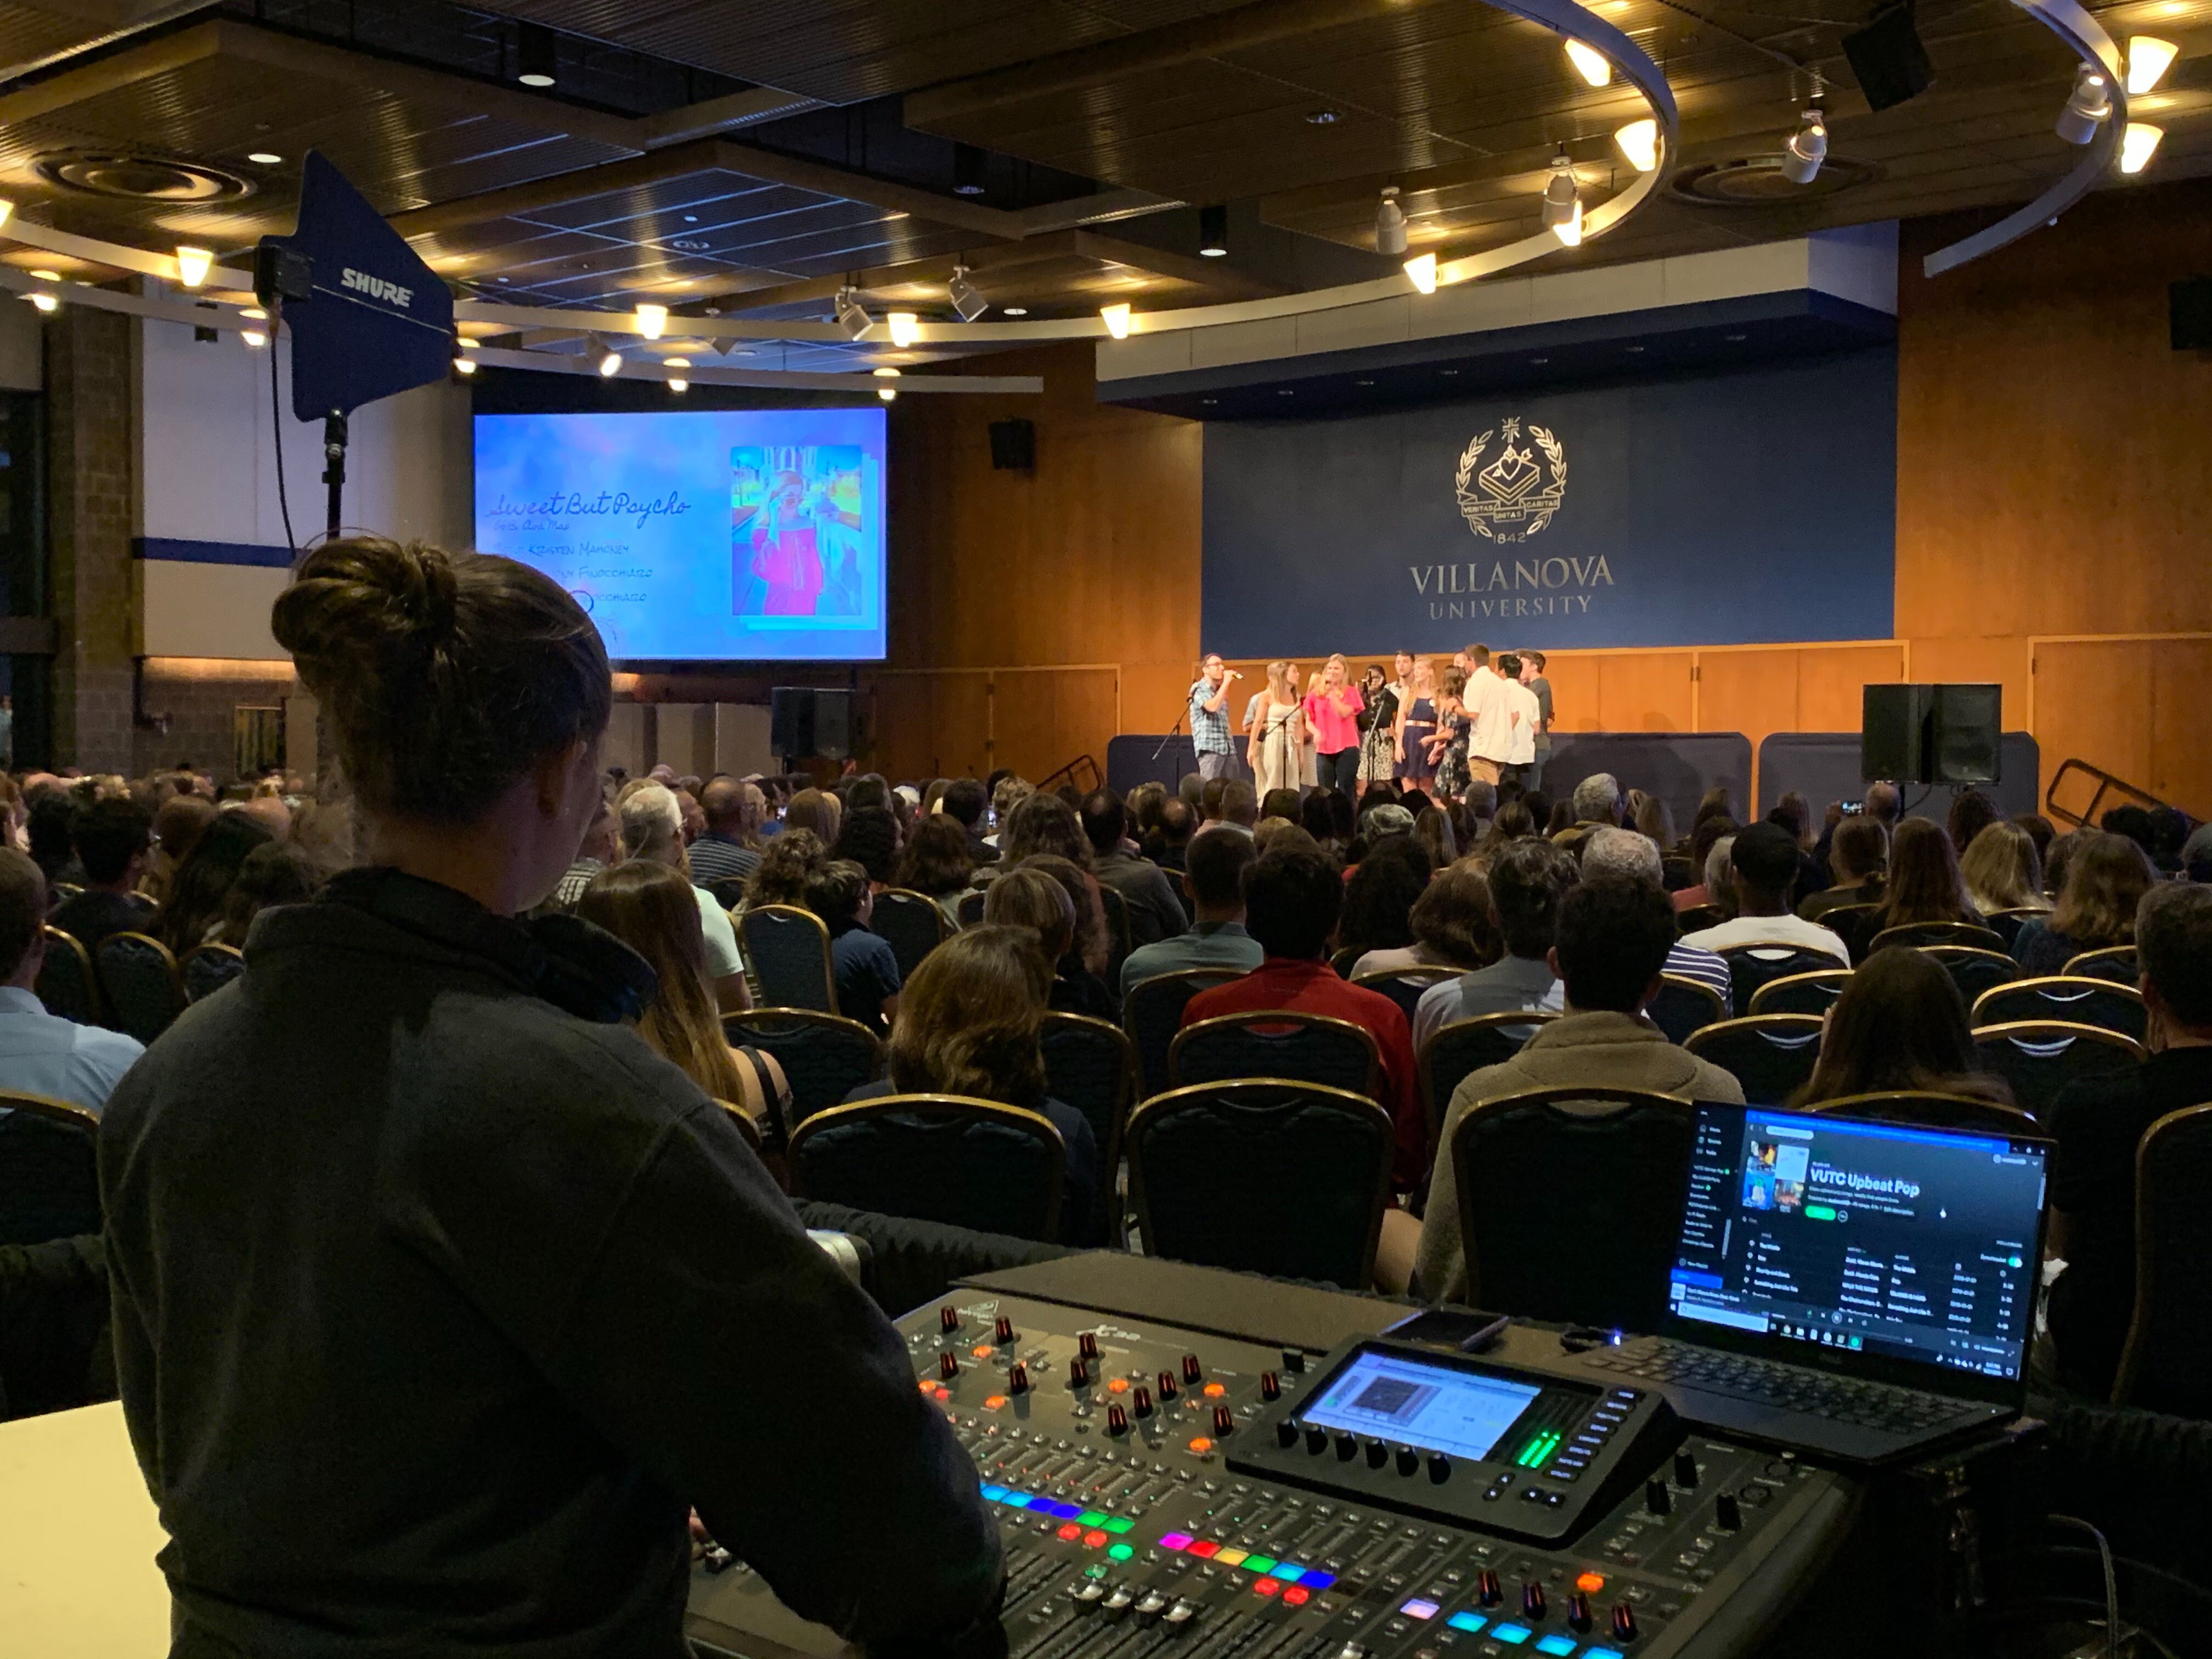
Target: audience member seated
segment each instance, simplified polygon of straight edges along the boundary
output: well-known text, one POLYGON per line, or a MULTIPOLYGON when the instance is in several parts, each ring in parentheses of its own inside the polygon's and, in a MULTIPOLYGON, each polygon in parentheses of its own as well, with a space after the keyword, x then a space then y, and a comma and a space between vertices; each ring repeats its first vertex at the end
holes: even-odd
POLYGON ((1261 856, 1244 874, 1247 927, 1266 955, 1261 966, 1240 979, 1200 993, 1187 1005, 1182 1024, 1231 1014, 1287 1010, 1345 1019, 1363 1027, 1376 1038, 1382 1066, 1380 1103, 1394 1120, 1396 1139, 1393 1180, 1401 1189, 1410 1188, 1421 1176, 1425 1156, 1425 1124, 1417 1094, 1414 1058, 1404 1013, 1395 1003, 1378 992, 1347 984, 1333 971, 1326 959, 1343 904, 1344 885, 1334 865, 1317 850, 1288 847, 1261 856))
POLYGON ((1033 929, 984 922, 943 943, 918 965, 902 995, 888 1046, 888 1078, 855 1089, 847 1098, 850 1103, 898 1094, 949 1094, 989 1100, 1041 1114, 1057 1129, 1066 1146, 1066 1176, 1060 1213, 1062 1240, 1070 1244, 1091 1244, 1100 1171, 1096 1135, 1080 1110, 1048 1096, 1039 1030, 1051 977, 1049 962, 1036 947, 1033 929))
POLYGON ((1574 863, 1564 850, 1534 837, 1509 843, 1491 863, 1486 879, 1505 954, 1490 966, 1425 991, 1417 1006, 1412 1036, 1417 1054, 1437 1030, 1449 1024, 1488 1014, 1538 1009, 1553 988, 1556 975, 1550 958, 1562 896, 1577 878, 1574 863))
POLYGON ((2012 1105, 2011 1091, 2002 1079, 1980 1070, 1964 997, 1940 961, 1918 950, 1887 950, 1875 953, 1853 973, 1826 1016, 1814 1075, 1790 1103, 1801 1108, 1853 1095, 1897 1091, 1943 1093, 2012 1105))
POLYGON ((1161 805, 1159 842, 1155 858, 1164 871, 1176 873, 1188 868, 1188 852, 1199 819, 1188 802, 1179 796, 1165 799, 1161 805))
POLYGON ((1685 936, 1684 943, 1716 952, 1753 944, 1785 944, 1831 955, 1840 966, 1850 966, 1850 951, 1833 931, 1790 913, 1787 898, 1797 874, 1799 851, 1795 837, 1786 830, 1770 822, 1751 825, 1733 838, 1728 854, 1736 915, 1734 920, 1685 936))
MULTIPOLYGON (((1242 877, 1256 857, 1254 842, 1243 836, 1217 836, 1192 839, 1183 878, 1194 920, 1187 932, 1133 951, 1121 966, 1120 988, 1124 998, 1139 981, 1159 975, 1203 967, 1222 967, 1246 973, 1260 966, 1265 953, 1246 929, 1242 877)), ((1164 805, 1164 813, 1182 804, 1173 799, 1164 805)))
POLYGON ((1833 831, 1827 856, 1834 876, 1834 884, 1805 896, 1797 906, 1798 916, 1815 922, 1827 911, 1842 907, 1880 902, 1887 853, 1887 832, 1881 823, 1860 813, 1844 817, 1833 831))
POLYGON ((969 779, 957 779, 949 783, 940 801, 941 815, 954 821, 969 837, 971 859, 979 864, 995 855, 985 838, 982 823, 989 800, 981 782, 969 779))
POLYGON ((828 859, 818 863, 808 872, 804 905, 822 921, 830 934, 831 965, 839 1013, 881 1035, 895 1014, 902 984, 899 969, 892 945, 868 929, 874 895, 865 868, 849 860, 828 859))
POLYGON ((155 846, 139 888, 143 896, 157 906, 166 903, 173 888, 177 870, 217 814, 213 802, 196 793, 179 793, 171 796, 155 810, 151 832, 155 846))
POLYGON ((2185 879, 2197 883, 2212 883, 2212 823, 2197 826, 2191 833, 2183 846, 2181 873, 2185 879))
POLYGON ((150 817, 145 809, 125 796, 98 800, 78 813, 74 824, 74 844, 83 878, 82 891, 62 903, 53 913, 52 925, 76 938, 88 953, 96 953, 100 940, 117 932, 143 932, 156 908, 134 891, 143 875, 150 852, 150 817))
POLYGON ((867 875, 873 892, 879 892, 892 884, 902 843, 896 816, 890 807, 879 805, 852 805, 843 815, 839 834, 832 850, 832 857, 860 864, 867 875))
POLYGON ((0 1086, 73 1103, 98 1114, 120 1078, 145 1050, 137 1041, 123 1034, 75 1023, 47 1013, 33 990, 48 948, 42 929, 49 906, 47 883, 35 861, 11 847, 0 847, 0 1086))
POLYGON ((1674 818, 1668 803, 1657 795, 1648 795, 1634 815, 1633 828, 1650 840, 1664 857, 1676 848, 1674 818))
POLYGON ((1224 827, 1250 834, 1258 818, 1256 794, 1250 781, 1239 778, 1216 778, 1206 781, 1204 792, 1204 818, 1196 833, 1209 833, 1224 827))
POLYGON ((1324 786, 1308 791, 1300 805, 1299 823, 1327 853, 1341 861, 1353 837, 1354 817, 1351 799, 1340 791, 1324 786))
POLYGON ((311 900, 320 884, 321 873, 302 849, 285 842, 270 842, 249 852, 226 898, 221 918, 210 935, 210 942, 243 949, 255 918, 264 909, 311 900))
POLYGON ((56 781, 55 786, 30 795, 27 811, 27 842, 29 856, 39 865, 50 889, 58 884, 81 885, 84 873, 76 857, 74 841, 75 821, 80 809, 76 798, 56 781))
POLYGON ((952 928, 959 927, 958 905, 961 896, 969 890, 975 866, 973 844, 966 828, 950 814, 940 812, 920 817, 902 852, 895 884, 932 898, 952 928))
POLYGON ((1432 869, 1446 867, 1458 858, 1459 848, 1449 812, 1441 807, 1431 806, 1417 816, 1410 839, 1426 852, 1432 869))
POLYGON ((1085 870, 1090 867, 1093 851, 1075 809, 1055 794, 1032 793, 1024 797, 1008 817, 1002 819, 1000 848, 1001 865, 1008 869, 1031 857, 1042 854, 1062 858, 1085 870))
POLYGON ((562 911, 573 911, 592 878, 621 857, 621 848, 618 821, 612 804, 604 793, 581 842, 576 857, 556 885, 546 908, 562 911))
POLYGON ((778 1060, 751 1048, 733 1048, 725 1038, 708 974, 703 929, 690 884, 671 866, 646 860, 630 860, 606 869, 592 879, 576 907, 576 915, 614 935, 641 957, 654 974, 658 988, 651 1002, 630 1022, 651 1049, 678 1067, 709 1097, 742 1108, 772 1143, 786 1122, 780 1105, 787 1100, 788 1088, 778 1060))
POLYGON ((156 919, 152 933, 179 959, 209 939, 219 922, 230 890, 246 857, 256 848, 270 843, 275 837, 259 820, 240 811, 224 811, 210 824, 178 869, 173 893, 156 919))
POLYGON ((815 869, 829 857, 823 843, 810 830, 788 828, 765 844, 761 865, 748 880, 744 892, 746 908, 773 905, 805 908, 808 881, 815 869))
POLYGON ((1258 817, 1262 820, 1272 817, 1283 819, 1294 823, 1299 821, 1301 808, 1298 790, 1289 787, 1277 787, 1268 790, 1258 803, 1258 817))
POLYGON ((1956 852, 1947 831, 1924 818, 1907 818, 1892 834, 1887 873, 1880 907, 1864 921, 1862 944, 1870 943, 1877 933, 1893 927, 1929 923, 1985 924, 1982 914, 1967 899, 1956 852))
POLYGON ((1372 846, 1346 881, 1336 948, 1370 955, 1407 951, 1412 945, 1411 911, 1430 882, 1434 866, 1428 848, 1411 835, 1384 838, 1372 846))
POLYGON ((1803 902, 1829 886, 1827 867, 1814 853, 1815 842, 1811 831, 1810 804, 1801 792, 1787 792, 1766 816, 1766 821, 1787 830, 1798 848, 1798 870, 1789 896, 1793 910, 1802 914, 1803 902))
POLYGON ((1181 933, 1187 925, 1186 913, 1168 877, 1158 866, 1134 854, 1129 838, 1133 828, 1121 799, 1109 788, 1085 796, 1080 810, 1080 824, 1091 852, 1091 868, 1097 881, 1122 896, 1128 916, 1131 945, 1141 948, 1181 933))
POLYGON ((1983 830, 2002 817, 1993 799, 1981 789, 1968 788, 1955 795, 1947 815, 1945 829, 1954 850, 1962 854, 1983 830))
POLYGON ((2047 896, 2053 886, 2049 866, 2052 846, 2057 838, 2056 828, 2048 818, 2039 813, 2015 814, 2012 821, 2028 833, 2034 845, 2039 862, 2044 872, 2043 890, 2047 896))
POLYGON ((2106 832, 2084 830, 2064 842, 2063 885, 2050 914, 2025 920, 2010 952, 2030 975, 2057 975, 2075 954, 2134 943, 2134 926, 2141 900, 2160 878, 2142 846, 2127 837, 2106 832))
POLYGON ((2014 822, 1999 818, 1982 828, 1960 855, 1960 872, 1969 902, 1985 916, 1997 912, 2024 909, 2047 910, 2051 906, 2043 893, 2041 863, 2030 833, 2014 822))
MULTIPOLYGON (((647 860, 686 872, 685 851, 681 837, 681 813, 674 793, 664 785, 649 781, 632 786, 619 805, 619 827, 623 852, 627 858, 647 860)), ((702 917, 708 973, 719 1007, 726 1012, 750 1007, 750 994, 744 977, 743 963, 733 926, 726 911, 702 888, 694 887, 695 900, 702 917)))
POLYGON ((1728 896, 1725 863, 1722 866, 1723 878, 1717 884, 1711 879, 1713 848, 1723 841, 1731 841, 1741 829, 1725 811, 1702 817, 1692 828, 1687 852, 1697 878, 1695 884, 1672 891, 1669 901, 1678 911, 1725 903, 1728 896))
POLYGON ((761 832, 766 809, 765 796, 756 785, 719 775, 705 785, 700 802, 706 827, 690 846, 688 855, 692 881, 703 887, 725 880, 748 878, 760 863, 761 832))
MULTIPOLYGON (((1054 883, 1067 902, 1070 935, 1052 957, 1055 971, 1049 995, 1051 1009, 1115 1022, 1119 1018, 1119 1000, 1101 977, 1109 958, 1103 905, 1095 878, 1068 859, 1040 853, 1024 860, 1007 874, 1020 872, 1054 883)), ((1025 921, 1043 934, 1044 902, 1041 896, 1028 896, 1020 900, 1027 916, 1040 920, 1025 921)), ((995 919, 987 896, 984 918, 995 919)))
POLYGON ((1479 1103, 1531 1090, 1569 1086, 1617 1087, 1667 1093, 1693 1100, 1741 1103, 1741 1090, 1735 1077, 1673 1044, 1641 1015, 1658 988, 1675 934, 1674 915, 1663 891, 1655 881, 1607 876, 1581 881, 1565 894, 1557 908, 1556 942, 1547 953, 1551 967, 1565 985, 1565 1012, 1539 1029, 1513 1059, 1473 1073, 1455 1090, 1447 1109, 1421 1229, 1414 1282, 1425 1299, 1470 1300, 1480 1297, 1479 1265, 1464 1261, 1456 1175, 1449 1148, 1460 1121, 1479 1103))
MULTIPOLYGON (((1622 828, 1595 830, 1585 842, 1579 867, 1583 879, 1608 877, 1640 880, 1663 889, 1663 864, 1657 844, 1638 831, 1622 828)), ((1668 952, 1663 972, 1707 986, 1726 1000, 1731 994, 1730 970, 1726 961, 1713 951, 1679 939, 1668 952)), ((1565 994, 1556 981, 1544 1007, 1554 1007, 1565 994)))
POLYGON ((795 793, 786 805, 783 819, 786 830, 805 830, 813 834, 825 848, 836 844, 841 825, 842 805, 836 795, 809 787, 795 793))
MULTIPOLYGON (((2108 1397, 2134 1306, 2136 1148, 2144 1133, 2161 1115, 2212 1101, 2212 888, 2191 883, 2166 883, 2150 888, 2140 901, 2133 929, 2148 1015, 2149 1057, 2142 1066, 2075 1083, 2058 1097, 2045 1126, 2058 1144, 2052 1167, 2051 1255, 2068 1263, 2049 1293, 2048 1318, 2059 1378, 2068 1388, 2098 1399, 2108 1397)), ((2184 1273, 2202 1273, 2202 1262, 2179 1265, 2184 1273)))
POLYGON ((1498 933, 1486 878, 1469 860, 1462 860, 1433 877, 1413 904, 1409 918, 1413 942, 1407 948, 1370 950, 1354 964, 1354 978, 1374 973, 1426 969, 1480 969, 1496 961, 1503 947, 1498 933))
POLYGON ((1571 854, 1577 854, 1591 830, 1601 827, 1614 827, 1620 824, 1624 805, 1620 787, 1612 774, 1598 773, 1585 778, 1576 786, 1570 800, 1553 811, 1554 823, 1547 823, 1547 836, 1571 854), (1567 822, 1556 823, 1563 810, 1567 822))
POLYGON ((996 826, 984 839, 987 845, 995 850, 1002 848, 1004 832, 1018 805, 1035 792, 1028 781, 1012 773, 995 775, 997 781, 990 786, 993 823, 996 826))

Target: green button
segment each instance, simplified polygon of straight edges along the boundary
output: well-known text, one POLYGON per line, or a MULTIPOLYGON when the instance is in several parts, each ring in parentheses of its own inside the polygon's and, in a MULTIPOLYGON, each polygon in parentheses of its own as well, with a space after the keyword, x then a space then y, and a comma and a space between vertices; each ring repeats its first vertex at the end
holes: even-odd
POLYGON ((1110 1559, 1118 1562, 1125 1562, 1132 1559, 1135 1553, 1133 1547, 1126 1543, 1115 1543, 1109 1547, 1108 1553, 1110 1559))
MULTIPOLYGON (((1104 1579, 1108 1575, 1108 1569, 1102 1565, 1093 1565, 1085 1569, 1085 1577, 1094 1580, 1104 1579)), ((1127 1547, 1117 1546, 1116 1548, 1127 1547)))
POLYGON ((1248 1555, 1242 1565, 1245 1571, 1256 1574, 1264 1574, 1278 1564, 1274 1559, 1261 1555, 1248 1555))
POLYGON ((1103 1523, 1105 1530, 1111 1534, 1127 1534, 1133 1529, 1134 1522, 1132 1518, 1117 1516, 1107 1519, 1103 1523))
POLYGON ((1805 1212, 1808 1219, 1825 1221, 1836 1219, 1836 1212, 1832 1206, 1817 1204, 1808 1204, 1805 1212))
POLYGON ((1078 1523, 1088 1528, 1095 1528, 1105 1524, 1109 1518, 1102 1512, 1092 1510, 1085 1510, 1076 1517, 1078 1523))

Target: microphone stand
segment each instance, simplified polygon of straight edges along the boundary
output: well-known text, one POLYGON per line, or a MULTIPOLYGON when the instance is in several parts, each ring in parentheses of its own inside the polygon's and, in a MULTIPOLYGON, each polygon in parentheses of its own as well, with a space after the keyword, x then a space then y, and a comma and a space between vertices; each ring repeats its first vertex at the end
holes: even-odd
POLYGON ((1176 720, 1155 751, 1152 759, 1156 761, 1160 758, 1167 746, 1180 732, 1188 713, 1187 703, 1183 712, 1179 714, 1176 720))

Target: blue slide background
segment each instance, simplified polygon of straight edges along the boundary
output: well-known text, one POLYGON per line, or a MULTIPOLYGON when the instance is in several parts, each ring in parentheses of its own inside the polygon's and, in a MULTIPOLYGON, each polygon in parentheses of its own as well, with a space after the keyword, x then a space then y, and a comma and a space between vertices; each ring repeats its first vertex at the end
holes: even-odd
MULTIPOLYGON (((884 470, 886 412, 880 407, 650 413, 479 416, 475 420, 475 545, 538 568, 578 595, 594 617, 611 657, 625 660, 879 660, 885 655, 884 470), (738 447, 857 447, 861 452, 860 526, 824 530, 823 552, 851 550, 855 577, 852 614, 793 616, 736 615, 738 573, 750 549, 733 545, 732 454, 738 447)), ((835 608, 825 586, 820 609, 835 608)))

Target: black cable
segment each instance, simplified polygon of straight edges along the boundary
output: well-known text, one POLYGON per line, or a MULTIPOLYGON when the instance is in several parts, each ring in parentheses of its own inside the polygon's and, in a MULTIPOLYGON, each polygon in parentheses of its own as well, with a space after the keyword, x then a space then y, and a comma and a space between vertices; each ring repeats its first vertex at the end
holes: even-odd
POLYGON ((2077 1517, 2054 1513, 2045 1518, 2050 1524, 2075 1528, 2087 1533, 2095 1541, 2100 1562, 2106 1607, 2106 1659, 2118 1659, 2119 1620, 2117 1582, 2112 1555, 2104 1534, 2095 1526, 2077 1517))
POLYGON ((281 514, 289 549, 296 555, 300 548, 289 517, 282 446, 282 411, 279 388, 277 357, 278 317, 272 315, 270 323, 268 347, 271 370, 272 440, 275 448, 276 471, 281 514))

